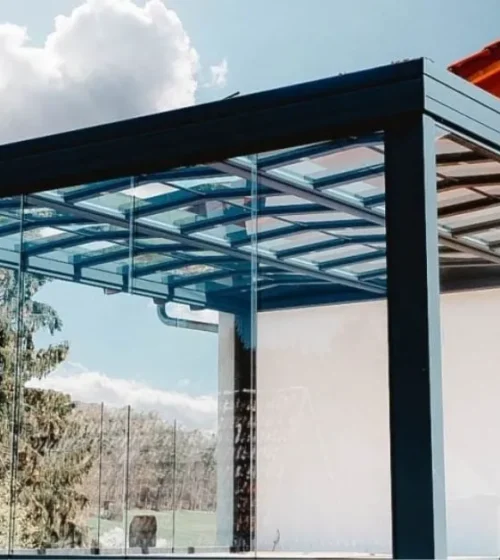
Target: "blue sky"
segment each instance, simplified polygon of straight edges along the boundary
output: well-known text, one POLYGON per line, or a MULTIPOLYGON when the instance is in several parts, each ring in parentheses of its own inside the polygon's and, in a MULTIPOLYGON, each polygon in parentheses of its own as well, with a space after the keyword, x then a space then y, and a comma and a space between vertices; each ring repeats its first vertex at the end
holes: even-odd
MULTIPOLYGON (((167 0, 166 5, 176 11, 204 62, 211 65, 226 57, 229 65, 228 90, 247 92, 281 86, 382 64, 398 59, 426 56, 443 66, 498 38, 499 4, 497 0, 483 0, 476 2, 461 0, 376 0, 307 0, 255 0, 251 2, 239 0, 167 0)), ((54 16, 66 13, 81 4, 81 0, 46 0, 39 2, 24 0, 7 0, 0 6, 0 20, 26 26, 34 43, 41 43, 53 28, 54 16)))
MULTIPOLYGON (((461 0, 377 0, 307 0, 255 0, 248 2, 237 0, 169 0, 166 5, 176 13, 200 60, 199 84, 209 81, 210 67, 227 60, 227 77, 218 87, 198 87, 195 102, 217 99, 238 90, 244 93, 271 88, 389 63, 401 59, 425 56, 444 66, 498 38, 499 0, 468 2, 461 0)), ((134 380, 164 391, 185 391, 194 396, 213 394, 217 388, 217 340, 215 336, 167 328, 161 324, 148 300, 123 295, 107 296, 94 289, 54 282, 44 290, 43 297, 59 311, 64 321, 64 337, 71 342, 71 361, 92 372, 99 372, 110 378, 134 380)), ((54 19, 60 14, 68 15, 85 0, 46 0, 39 2, 24 0, 4 0, 0 5, 0 23, 10 23, 27 28, 33 46, 43 47, 46 38, 54 29, 54 19)), ((125 30, 120 39, 132 44, 139 39, 125 30)), ((127 72, 134 74, 141 64, 140 59, 137 67, 132 61, 127 72)), ((92 62, 99 69, 99 56, 92 62)))

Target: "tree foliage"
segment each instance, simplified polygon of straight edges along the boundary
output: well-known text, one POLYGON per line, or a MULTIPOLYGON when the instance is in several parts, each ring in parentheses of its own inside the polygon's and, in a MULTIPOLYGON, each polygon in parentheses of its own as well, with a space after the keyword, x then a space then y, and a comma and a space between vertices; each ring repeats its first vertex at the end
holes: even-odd
POLYGON ((43 380, 66 359, 69 349, 65 341, 40 348, 35 342, 41 333, 55 335, 62 331, 62 322, 55 309, 37 300, 37 295, 48 279, 35 275, 23 274, 21 278, 16 272, 0 269, 0 448, 0 548, 34 549, 89 547, 88 518, 101 512, 105 503, 113 503, 119 516, 124 507, 157 511, 177 509, 214 511, 216 498, 215 436, 195 430, 174 427, 155 413, 132 411, 129 427, 126 409, 110 409, 101 420, 100 406, 72 402, 70 397, 59 392, 35 388, 32 380, 43 380), (124 487, 129 491, 124 502, 124 487))
MULTIPOLYGON (((211 511, 215 509, 216 493, 215 436, 200 431, 172 425, 153 412, 146 413, 132 410, 128 428, 127 409, 108 409, 104 412, 102 434, 102 463, 95 462, 84 485, 85 491, 96 512, 100 496, 101 506, 106 502, 114 505, 114 515, 120 516, 123 509, 125 478, 128 491, 126 504, 130 510, 168 511, 174 509, 211 511), (99 479, 101 484, 99 493, 99 479)), ((79 404, 75 412, 94 434, 100 432, 100 406, 79 404)))
MULTIPOLYGON (((35 296, 47 280, 38 276, 25 274, 21 277, 15 272, 0 269, 0 367, 2 374, 0 389, 0 444, 5 458, 0 467, 0 491, 5 493, 4 509, 15 510, 15 523, 9 528, 14 540, 10 543, 17 548, 50 548, 82 545, 86 539, 84 514, 88 501, 81 489, 84 479, 90 470, 96 454, 95 438, 89 437, 86 426, 76 422, 73 412, 74 405, 69 396, 53 391, 36 389, 29 386, 29 380, 44 378, 67 358, 68 343, 53 344, 45 348, 36 348, 35 335, 44 331, 52 335, 61 330, 62 323, 56 311, 49 306, 36 300, 35 296)), ((0 525, 4 524, 3 518, 7 517, 3 511, 0 515, 0 525)), ((2 532, 3 540, 8 532, 2 532)))

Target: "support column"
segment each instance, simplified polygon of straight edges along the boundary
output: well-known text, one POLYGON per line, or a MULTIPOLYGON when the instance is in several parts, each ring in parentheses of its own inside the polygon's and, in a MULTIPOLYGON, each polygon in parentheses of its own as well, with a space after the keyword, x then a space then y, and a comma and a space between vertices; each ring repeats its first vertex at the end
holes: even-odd
POLYGON ((255 351, 253 347, 251 318, 250 314, 235 316, 234 343, 234 452, 233 465, 233 552, 245 552, 253 550, 255 537, 255 497, 256 475, 256 406, 255 351))
POLYGON ((252 348, 251 326, 250 319, 242 315, 236 316, 221 314, 219 320, 219 410, 217 456, 217 543, 222 548, 229 547, 232 552, 242 552, 254 550, 255 534, 256 430, 255 371, 255 352, 252 348))
POLYGON ((219 313, 219 328, 218 341, 219 347, 218 370, 218 415, 216 455, 217 459, 217 501, 216 512, 217 546, 223 551, 230 549, 233 543, 233 494, 234 418, 234 315, 219 313))
POLYGON ((428 116, 419 115, 411 117, 386 131, 385 138, 388 304, 389 381, 392 507, 393 557, 400 559, 443 559, 447 557, 444 465, 440 321, 440 294, 438 250, 435 139, 435 125, 428 116))

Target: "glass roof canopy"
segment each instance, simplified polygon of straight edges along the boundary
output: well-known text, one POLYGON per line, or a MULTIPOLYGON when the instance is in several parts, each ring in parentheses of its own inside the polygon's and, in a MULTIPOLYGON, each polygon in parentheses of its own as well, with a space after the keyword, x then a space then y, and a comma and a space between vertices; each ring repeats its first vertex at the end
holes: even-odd
MULTIPOLYGON (((20 265, 27 271, 97 286, 113 291, 127 291, 160 300, 186 303, 197 309, 206 307, 233 313, 245 307, 253 286, 257 288, 260 310, 378 298, 386 296, 385 170, 383 128, 374 128, 375 132, 328 136, 311 143, 274 150, 247 157, 239 155, 202 164, 170 166, 158 164, 154 171, 129 174, 92 172, 93 182, 62 178, 55 180, 53 189, 44 181, 44 191, 11 192, 0 201, 0 266, 16 268, 20 265)), ((442 129, 436 139, 436 182, 438 195, 440 260, 444 290, 496 284, 500 259, 500 157, 492 147, 476 146, 462 135, 442 129)), ((11 149, 39 155, 40 141, 48 145, 47 168, 54 153, 50 138, 0 148, 0 164, 19 165, 23 158, 11 158, 11 149)), ((41 155, 26 175, 37 173, 41 155)), ((94 130, 97 135, 107 128, 109 137, 111 124, 94 130)), ((330 80, 330 88, 341 82, 344 77, 330 80)), ((3 185, 9 187, 7 167, 3 185)), ((408 64, 402 64, 399 71, 408 70, 408 64)), ((64 157, 64 140, 60 152, 64 157)))

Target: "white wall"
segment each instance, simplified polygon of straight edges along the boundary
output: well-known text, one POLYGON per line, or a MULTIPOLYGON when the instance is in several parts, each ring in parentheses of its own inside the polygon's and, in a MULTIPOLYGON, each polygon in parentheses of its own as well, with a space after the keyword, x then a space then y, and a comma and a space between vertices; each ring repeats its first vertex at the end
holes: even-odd
POLYGON ((219 354, 218 367, 219 371, 218 386, 218 420, 216 458, 217 462, 217 510, 216 517, 217 533, 216 537, 218 546, 224 549, 229 548, 232 543, 233 513, 233 438, 234 398, 234 320, 232 316, 220 313, 219 320, 219 354))
MULTIPOLYGON (((279 529, 280 539, 277 549, 283 551, 349 551, 390 552, 390 494, 387 372, 386 311, 384 302, 289 311, 260 315, 258 325, 257 385, 258 389, 257 456, 257 544, 259 550, 270 550, 279 529)), ((444 393, 445 403, 445 440, 450 554, 499 555, 498 506, 500 499, 500 330, 497 325, 500 314, 500 290, 442 297, 444 393)))
MULTIPOLYGON (((259 550, 270 550, 278 528, 280 532, 279 550, 314 551, 346 550, 390 552, 390 505, 386 311, 385 302, 264 314, 259 317, 257 377, 258 396, 257 449, 257 537, 259 550)), ((450 554, 499 554, 498 507, 500 494, 500 291, 485 291, 462 295, 443 296, 442 303, 446 466, 450 554)))
POLYGON ((269 550, 278 529, 280 533, 279 550, 298 551, 385 550, 390 539, 389 489, 388 404, 386 364, 386 341, 382 305, 358 305, 262 314, 258 321, 257 396, 257 540, 259 550, 269 550))

